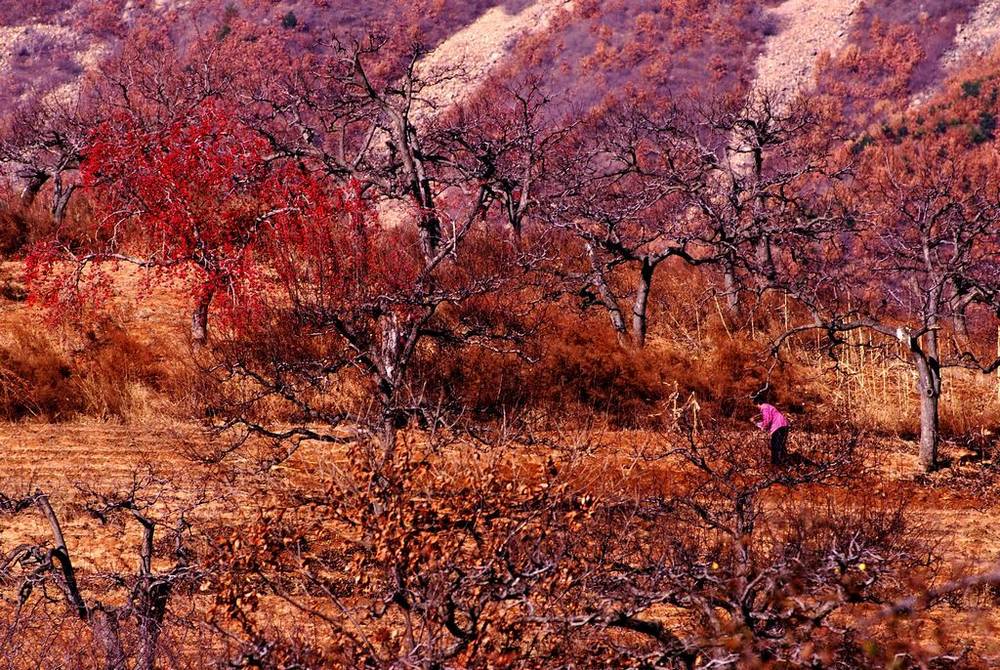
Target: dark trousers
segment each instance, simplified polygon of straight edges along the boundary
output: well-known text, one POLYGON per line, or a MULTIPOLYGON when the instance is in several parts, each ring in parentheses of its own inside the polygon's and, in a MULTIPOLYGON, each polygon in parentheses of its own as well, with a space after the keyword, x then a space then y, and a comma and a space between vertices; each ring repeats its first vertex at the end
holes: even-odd
POLYGON ((787 426, 776 429, 770 436, 770 441, 771 463, 775 465, 782 465, 787 459, 786 444, 789 430, 787 426))

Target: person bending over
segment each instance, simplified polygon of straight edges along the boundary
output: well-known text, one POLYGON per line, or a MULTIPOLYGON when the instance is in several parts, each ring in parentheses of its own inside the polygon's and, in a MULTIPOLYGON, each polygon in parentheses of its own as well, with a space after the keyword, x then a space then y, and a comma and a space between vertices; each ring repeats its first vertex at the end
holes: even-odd
POLYGON ((770 441, 770 456, 772 465, 783 465, 787 460, 787 451, 786 447, 789 430, 789 423, 782 413, 775 407, 768 403, 761 401, 757 403, 761 413, 761 419, 755 424, 761 429, 769 433, 770 441))

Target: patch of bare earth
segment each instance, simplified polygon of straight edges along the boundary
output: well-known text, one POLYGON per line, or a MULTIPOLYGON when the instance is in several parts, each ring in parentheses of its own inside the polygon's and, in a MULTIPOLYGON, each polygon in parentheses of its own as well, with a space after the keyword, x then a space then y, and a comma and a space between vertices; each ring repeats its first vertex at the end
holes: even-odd
POLYGON ((775 32, 767 40, 762 53, 758 60, 756 86, 759 90, 771 92, 781 97, 792 96, 813 83, 815 63, 819 55, 824 52, 834 53, 845 45, 852 20, 861 3, 857 0, 787 0, 781 4, 768 10, 769 17, 775 26, 775 32))
POLYGON ((952 48, 943 55, 941 62, 944 70, 952 70, 963 61, 972 57, 984 57, 994 50, 1000 40, 1000 0, 983 0, 973 13, 968 21, 958 26, 952 48))
POLYGON ((420 65, 420 74, 433 83, 423 91, 422 96, 431 110, 438 110, 463 101, 473 92, 520 38, 545 30, 557 14, 572 7, 572 0, 539 0, 513 14, 504 6, 493 7, 469 25, 455 33, 424 57, 420 65))

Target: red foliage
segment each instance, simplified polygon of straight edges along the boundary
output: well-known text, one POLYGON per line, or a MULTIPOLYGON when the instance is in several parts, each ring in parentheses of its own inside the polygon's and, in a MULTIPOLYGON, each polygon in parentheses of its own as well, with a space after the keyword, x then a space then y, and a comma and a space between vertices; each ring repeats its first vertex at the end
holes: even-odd
POLYGON ((319 244, 328 253, 331 232, 322 226, 349 212, 359 224, 364 220, 360 200, 348 191, 331 188, 296 165, 274 164, 266 158, 267 143, 240 122, 228 108, 211 100, 159 128, 146 128, 133 116, 119 114, 96 129, 82 168, 84 186, 93 190, 104 211, 95 236, 100 242, 88 249, 76 250, 74 267, 60 263, 68 258, 59 244, 51 242, 38 246, 29 258, 29 278, 35 297, 52 305, 81 298, 82 266, 127 262, 153 269, 157 279, 180 278, 186 281, 199 307, 217 299, 228 316, 236 320, 252 318, 255 298, 261 288, 262 268, 268 259, 279 261, 276 269, 288 268, 288 254, 308 253, 319 244))

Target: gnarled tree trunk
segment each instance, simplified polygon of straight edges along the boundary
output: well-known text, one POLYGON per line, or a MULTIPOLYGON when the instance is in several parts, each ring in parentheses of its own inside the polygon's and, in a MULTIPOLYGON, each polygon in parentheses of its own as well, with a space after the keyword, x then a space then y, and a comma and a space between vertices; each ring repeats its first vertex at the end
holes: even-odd
POLYGON ((158 651, 158 645, 164 617, 172 589, 170 583, 150 575, 142 578, 143 582, 140 587, 142 591, 136 606, 136 616, 138 628, 138 650, 136 656, 136 670, 154 670, 158 651))
POLYGON ((736 276, 735 264, 730 261, 725 261, 723 270, 724 289, 728 308, 733 315, 737 317, 741 316, 742 307, 739 292, 739 288, 736 276))
POLYGON ((628 328, 624 315, 618 303, 617 297, 613 294, 604 277, 600 272, 595 271, 594 276, 594 283, 602 303, 607 311, 611 324, 617 335, 620 343, 625 345, 628 328))
POLYGON ((105 657, 105 670, 128 670, 127 658, 122 645, 119 623, 116 612, 95 608, 90 613, 89 621, 95 642, 103 648, 105 657))
POLYGON ((214 295, 214 291, 207 291, 199 297, 192 315, 191 330, 192 341, 197 345, 203 344, 207 341, 208 333, 208 325, 210 306, 214 295))
POLYGON ((937 358, 937 331, 932 331, 927 334, 928 343, 925 349, 921 348, 916 338, 911 339, 911 352, 918 374, 918 390, 920 397, 920 430, 919 453, 920 461, 925 471, 932 471, 937 465, 937 456, 940 434, 939 404, 941 392, 941 375, 940 364, 937 358))
POLYGON ((134 591, 137 595, 134 605, 138 631, 138 650, 136 656, 135 670, 155 670, 159 639, 167 606, 172 590, 172 580, 152 574, 155 526, 151 520, 139 514, 134 514, 143 527, 143 539, 140 550, 139 580, 134 591))
POLYGON ((60 223, 64 220, 66 211, 71 197, 77 187, 75 184, 64 184, 61 174, 57 174, 53 182, 53 196, 51 210, 53 218, 56 223, 60 223))
POLYGON ((46 172, 39 170, 22 175, 26 182, 21 194, 21 202, 24 207, 30 207, 34 202, 36 197, 51 176, 46 172))
POLYGON ((648 258, 644 258, 642 264, 632 312, 632 343, 637 349, 645 346, 648 327, 648 303, 655 269, 656 265, 648 258))

